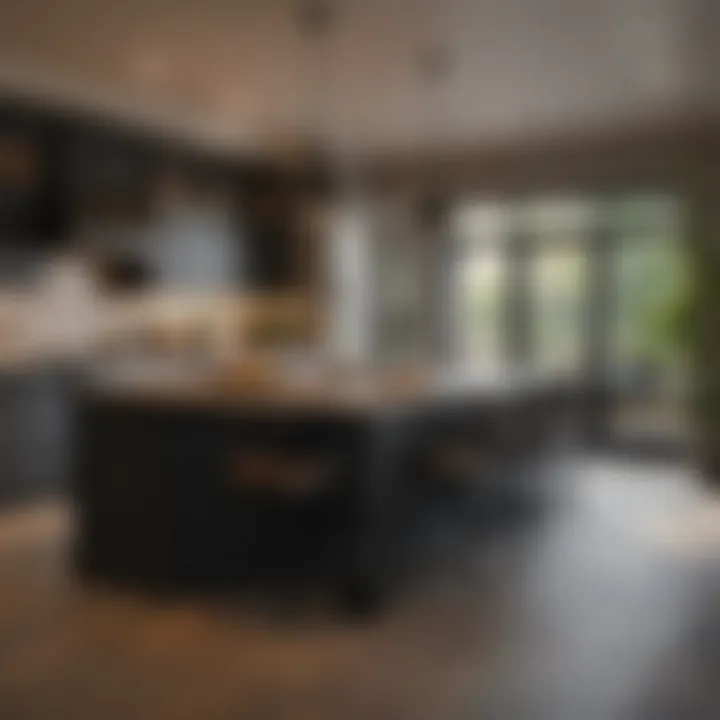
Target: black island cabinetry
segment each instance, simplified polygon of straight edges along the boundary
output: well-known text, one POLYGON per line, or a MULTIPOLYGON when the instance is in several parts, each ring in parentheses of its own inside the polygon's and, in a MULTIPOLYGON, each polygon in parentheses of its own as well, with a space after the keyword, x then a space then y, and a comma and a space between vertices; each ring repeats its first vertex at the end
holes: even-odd
POLYGON ((469 483, 474 491, 488 492, 493 484, 519 494, 543 484, 544 459, 557 442, 563 393, 546 385, 431 395, 392 402, 344 403, 337 397, 299 404, 279 392, 268 402, 226 392, 206 395, 87 390, 82 401, 79 463, 75 491, 79 525, 76 548, 77 566, 85 577, 153 589, 180 590, 242 587, 260 581, 321 580, 339 589, 380 590, 390 582, 392 558, 402 524, 427 488, 469 483))

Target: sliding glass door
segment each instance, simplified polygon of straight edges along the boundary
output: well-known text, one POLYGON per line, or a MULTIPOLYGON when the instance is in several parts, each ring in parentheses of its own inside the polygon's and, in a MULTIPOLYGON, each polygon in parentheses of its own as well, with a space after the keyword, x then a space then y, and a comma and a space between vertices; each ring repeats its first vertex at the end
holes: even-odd
POLYGON ((582 396, 588 398, 586 417, 594 439, 621 445, 650 441, 667 445, 683 438, 685 393, 687 381, 680 314, 687 284, 682 253, 678 204, 667 196, 631 195, 611 198, 566 198, 506 203, 468 203, 458 210, 455 220, 454 327, 456 352, 464 364, 479 367, 507 367, 510 362, 579 379, 582 396))
POLYGON ((490 371, 496 370, 504 364, 506 347, 505 328, 508 285, 507 224, 508 216, 506 207, 489 204, 471 204, 460 209, 454 219, 453 227, 456 239, 456 260, 452 290, 454 294, 453 302, 454 340, 456 356, 460 358, 462 364, 476 369, 490 371))
POLYGON ((687 353, 683 335, 683 313, 688 285, 687 270, 682 251, 678 206, 669 199, 639 197, 617 203, 612 212, 615 226, 612 260, 612 285, 610 323, 610 375, 614 389, 610 428, 615 438, 647 442, 682 438, 686 432, 687 353))
POLYGON ((586 317, 588 308, 588 249, 592 236, 593 206, 587 202, 574 200, 549 200, 530 204, 521 210, 523 219, 521 234, 526 254, 528 291, 528 313, 527 328, 530 338, 528 344, 530 365, 542 371, 579 375, 584 371, 587 341, 586 317))

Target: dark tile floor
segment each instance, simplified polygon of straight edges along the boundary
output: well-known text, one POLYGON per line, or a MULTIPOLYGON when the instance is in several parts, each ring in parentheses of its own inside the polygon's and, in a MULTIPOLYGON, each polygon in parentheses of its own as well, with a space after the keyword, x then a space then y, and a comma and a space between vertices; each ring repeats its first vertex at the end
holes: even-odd
POLYGON ((169 718, 246 720, 464 720, 470 718, 513 720, 706 720, 720 718, 720 500, 704 493, 681 468, 585 460, 573 465, 544 517, 481 533, 471 542, 443 544, 424 573, 378 618, 353 624, 319 607, 268 609, 242 602, 166 602, 83 587, 68 573, 66 543, 73 523, 66 508, 56 505, 15 512, 0 519, 0 719, 5 720, 162 720, 169 718))

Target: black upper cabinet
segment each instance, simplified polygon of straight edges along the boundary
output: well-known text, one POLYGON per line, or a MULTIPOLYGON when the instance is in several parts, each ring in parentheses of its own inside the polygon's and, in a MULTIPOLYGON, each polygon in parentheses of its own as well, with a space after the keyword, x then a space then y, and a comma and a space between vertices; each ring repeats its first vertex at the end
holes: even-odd
POLYGON ((72 215, 78 219, 100 219, 109 222, 131 219, 136 220, 146 215, 154 191, 153 182, 156 162, 151 150, 143 140, 117 130, 96 125, 78 123, 68 130, 65 139, 63 164, 66 199, 72 215))
POLYGON ((43 231, 41 218, 47 219, 48 214, 45 205, 51 202, 50 174, 51 170, 49 159, 50 152, 49 127, 44 118, 33 116, 16 111, 0 114, 0 239, 5 242, 23 242, 36 238, 43 231))
POLYGON ((297 188, 293 185, 278 171, 269 171, 257 175, 248 182, 244 192, 242 220, 249 245, 244 252, 246 281, 251 287, 260 290, 275 290, 290 286, 297 286, 300 280, 298 270, 298 250, 300 242, 297 188))
POLYGON ((72 166, 72 160, 67 151, 67 138, 70 130, 64 123, 56 122, 47 124, 40 143, 42 158, 42 171, 37 183, 34 207, 34 214, 29 227, 30 238, 39 243, 60 243, 72 233, 74 219, 72 209, 70 193, 66 177, 68 168, 72 166))
POLYGON ((179 201, 195 207, 220 199, 236 220, 237 242, 245 245, 239 253, 238 281, 254 289, 275 289, 297 284, 298 230, 296 193, 283 172, 262 163, 203 151, 172 138, 82 114, 0 98, 0 245, 33 248, 62 247, 73 242, 88 224, 104 227, 150 224, 167 194, 179 193, 179 201))
POLYGON ((0 99, 0 243, 55 244, 71 240, 73 232, 85 219, 100 220, 106 223, 140 220, 147 215, 165 179, 173 173, 179 174, 190 188, 204 188, 224 181, 233 196, 233 183, 243 182, 245 162, 206 155, 177 141, 88 116, 0 99))

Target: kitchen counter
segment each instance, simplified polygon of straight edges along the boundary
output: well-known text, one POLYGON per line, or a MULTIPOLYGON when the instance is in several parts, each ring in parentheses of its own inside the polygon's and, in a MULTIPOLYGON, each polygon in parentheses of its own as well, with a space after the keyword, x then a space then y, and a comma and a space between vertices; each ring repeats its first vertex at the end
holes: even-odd
POLYGON ((153 366, 146 364, 95 373, 88 385, 89 391, 94 397, 131 404, 153 404, 167 407, 226 410, 240 410, 244 408, 353 413, 407 409, 445 400, 450 401, 481 397, 487 400, 505 400, 560 387, 559 381, 552 376, 526 372, 482 373, 462 373, 455 371, 359 372, 321 371, 284 373, 242 369, 236 371, 189 367, 185 365, 170 366, 165 363, 153 366))
POLYGON ((481 456, 490 480, 509 484, 511 475, 526 471, 553 442, 550 437, 562 394, 558 385, 547 378, 524 376, 463 377, 424 372, 404 376, 291 374, 281 376, 242 369, 213 373, 179 368, 169 373, 126 370, 97 373, 84 390, 81 405, 81 460, 75 486, 79 521, 77 564, 86 577, 173 588, 235 585, 272 571, 284 575, 311 568, 336 585, 365 595, 387 583, 387 559, 396 543, 390 538, 408 500, 422 484, 444 483, 429 471, 465 455, 481 456))

